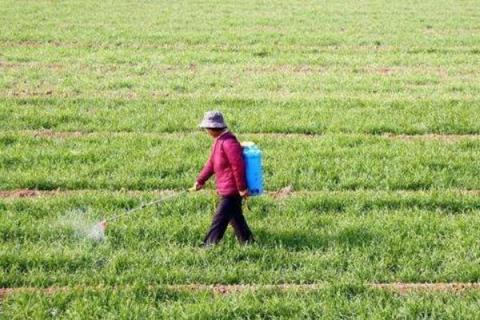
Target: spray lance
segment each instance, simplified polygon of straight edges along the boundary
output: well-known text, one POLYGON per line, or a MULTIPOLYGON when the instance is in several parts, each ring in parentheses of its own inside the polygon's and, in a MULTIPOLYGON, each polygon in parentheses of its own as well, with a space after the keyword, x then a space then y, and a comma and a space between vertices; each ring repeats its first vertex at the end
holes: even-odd
POLYGON ((147 207, 149 207, 163 202, 170 199, 176 198, 180 196, 185 194, 190 191, 194 191, 191 189, 187 189, 189 190, 184 190, 161 198, 150 202, 144 203, 136 207, 127 210, 112 217, 108 219, 108 221, 105 219, 97 223, 96 227, 99 230, 103 233, 104 233, 108 225, 108 223, 117 220, 122 217, 128 215, 132 214, 134 212, 139 211, 147 207))

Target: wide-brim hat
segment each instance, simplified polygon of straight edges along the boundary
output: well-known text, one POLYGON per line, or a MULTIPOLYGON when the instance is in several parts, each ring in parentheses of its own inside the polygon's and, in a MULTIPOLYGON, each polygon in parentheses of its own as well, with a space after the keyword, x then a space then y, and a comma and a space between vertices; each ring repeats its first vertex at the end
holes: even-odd
POLYGON ((211 129, 222 129, 227 128, 224 118, 221 112, 217 111, 209 111, 204 114, 204 117, 199 126, 200 128, 211 129))

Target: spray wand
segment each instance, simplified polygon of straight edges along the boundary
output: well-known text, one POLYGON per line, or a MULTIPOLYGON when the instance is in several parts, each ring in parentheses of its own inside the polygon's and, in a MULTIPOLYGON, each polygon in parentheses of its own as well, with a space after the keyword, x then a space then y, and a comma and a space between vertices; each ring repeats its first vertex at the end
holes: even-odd
MULTIPOLYGON (((163 197, 154 201, 143 203, 140 205, 131 209, 129 209, 125 211, 110 218, 109 217, 109 222, 117 220, 122 217, 126 215, 128 215, 136 211, 138 211, 150 206, 163 202, 169 199, 176 198, 188 192, 186 191, 188 190, 184 190, 177 193, 163 197)), ((108 223, 106 219, 103 220, 97 223, 97 227, 102 230, 103 233, 106 229, 108 223)), ((190 188, 188 191, 191 191, 190 188)))

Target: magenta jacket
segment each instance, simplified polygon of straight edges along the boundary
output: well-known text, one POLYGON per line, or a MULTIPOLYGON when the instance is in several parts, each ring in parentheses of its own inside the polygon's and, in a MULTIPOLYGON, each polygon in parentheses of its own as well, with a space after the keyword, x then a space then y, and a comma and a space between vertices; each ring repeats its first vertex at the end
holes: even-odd
POLYGON ((208 179, 213 175, 215 175, 217 193, 222 196, 227 196, 236 195, 247 188, 245 177, 245 166, 243 158, 241 145, 235 136, 231 132, 227 131, 215 139, 210 156, 200 173, 197 179, 197 183, 203 186, 208 179))

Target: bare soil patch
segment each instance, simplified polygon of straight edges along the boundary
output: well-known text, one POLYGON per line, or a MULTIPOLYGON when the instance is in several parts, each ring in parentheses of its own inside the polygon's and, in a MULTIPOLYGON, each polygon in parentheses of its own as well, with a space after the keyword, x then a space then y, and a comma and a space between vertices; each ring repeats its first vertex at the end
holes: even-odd
POLYGON ((19 198, 39 197, 44 191, 33 190, 31 189, 16 189, 18 190, 0 191, 0 198, 6 198, 10 197, 19 198))
POLYGON ((65 131, 59 132, 61 131, 45 130, 38 130, 36 131, 32 131, 33 136, 36 137, 57 138, 79 137, 85 134, 85 133, 78 131, 65 131))
POLYGON ((383 134, 382 136, 388 139, 404 141, 420 141, 418 140, 427 141, 436 141, 448 143, 454 143, 466 139, 480 139, 480 135, 468 134, 432 134, 410 135, 406 135, 400 134, 402 135, 390 134, 383 134))
POLYGON ((277 191, 273 192, 270 193, 270 194, 274 199, 281 200, 285 199, 289 197, 293 194, 294 190, 292 185, 289 185, 277 191))
POLYGON ((370 287, 377 289, 381 289, 388 290, 396 292, 400 294, 407 294, 411 292, 418 291, 441 292, 448 292, 455 293, 473 289, 477 290, 480 289, 480 283, 385 283, 381 284, 371 284, 370 287))
MULTIPOLYGON (((210 291, 219 295, 247 292, 253 292, 261 290, 284 291, 298 291, 303 292, 323 289, 328 285, 324 283, 315 283, 313 284, 247 284, 243 285, 237 284, 232 284, 228 285, 222 284, 216 284, 212 285, 202 284, 157 285, 153 285, 148 288, 153 289, 164 288, 174 291, 184 291, 189 292, 210 291)), ((480 283, 378 283, 376 284, 367 284, 366 287, 381 290, 385 290, 400 294, 439 292, 450 293, 461 293, 468 290, 480 290, 480 283)), ((9 295, 19 293, 37 293, 49 295, 61 292, 66 292, 80 290, 99 290, 116 289, 121 290, 132 286, 121 286, 105 287, 101 286, 69 287, 64 287, 45 287, 47 288, 33 287, 0 288, 0 299, 4 299, 9 295)))
MULTIPOLYGON (((47 196, 63 196, 79 194, 91 192, 101 192, 106 190, 88 189, 64 190, 60 189, 50 190, 24 189, 16 189, 14 190, 0 190, 0 198, 33 198, 47 196)), ((318 195, 327 193, 356 193, 356 191, 328 191, 294 190, 292 185, 290 185, 276 191, 265 191, 265 195, 276 200, 284 200, 294 196, 311 195, 318 195)), ((166 189, 144 190, 119 189, 117 190, 109 190, 106 192, 125 194, 131 196, 141 196, 147 194, 151 194, 160 196, 169 195, 180 192, 182 190, 166 189)), ((454 189, 444 190, 444 191, 466 196, 480 196, 480 190, 454 189)), ((390 192, 392 193, 405 196, 407 195, 420 194, 428 194, 436 191, 420 190, 396 190, 390 192)), ((214 190, 203 190, 198 193, 210 193, 214 194, 214 190)))
MULTIPOLYGON (((73 138, 87 135, 92 136, 100 135, 125 136, 130 135, 156 137, 165 136, 173 136, 180 137, 190 135, 198 131, 161 132, 150 132, 110 131, 94 131, 90 132, 76 131, 59 131, 47 129, 41 130, 22 130, 10 131, 18 134, 29 135, 36 137, 55 138, 73 138)), ((375 134, 357 133, 351 134, 339 133, 340 136, 365 137, 378 137, 391 140, 404 141, 436 141, 450 143, 454 143, 463 140, 467 140, 480 139, 480 134, 436 134, 432 133, 424 134, 415 134, 411 135, 386 133, 377 135, 375 134)), ((320 133, 283 133, 271 132, 251 133, 245 132, 241 135, 246 135, 264 137, 272 137, 288 139, 290 138, 301 139, 316 139, 332 135, 320 133)), ((48 91, 43 94, 52 94, 52 91, 48 91)))

